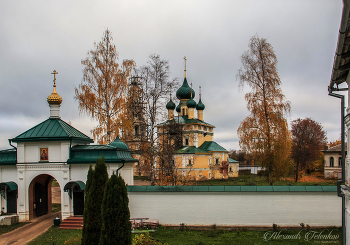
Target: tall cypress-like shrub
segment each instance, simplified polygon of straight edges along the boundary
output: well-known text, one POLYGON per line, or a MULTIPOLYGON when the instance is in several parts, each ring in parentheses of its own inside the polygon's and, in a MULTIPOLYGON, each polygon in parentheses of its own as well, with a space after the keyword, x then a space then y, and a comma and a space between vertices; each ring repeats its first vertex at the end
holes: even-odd
POLYGON ((128 205, 129 199, 128 201, 127 191, 124 180, 120 177, 117 177, 114 173, 106 184, 105 191, 102 204, 102 218, 103 222, 101 232, 100 241, 100 245, 120 244, 131 245, 131 232, 130 213, 128 205))
MULTIPOLYGON (((88 219, 87 227, 85 228, 85 232, 83 232, 82 243, 84 245, 98 245, 100 240, 100 236, 102 223, 101 210, 102 199, 104 192, 105 185, 108 179, 107 167, 105 163, 104 158, 97 160, 93 176, 93 180, 88 192, 88 203, 89 207, 88 214, 90 216, 88 219)), ((84 210, 85 213, 85 207, 84 210)))
POLYGON ((92 204, 90 194, 90 188, 92 184, 94 176, 94 171, 92 168, 92 164, 90 164, 89 171, 88 170, 87 180, 85 188, 85 192, 84 209, 83 215, 84 215, 83 223, 82 236, 82 245, 86 245, 89 244, 87 240, 88 239, 87 232, 88 234, 87 230, 89 226, 89 223, 92 217, 90 216, 92 216, 90 212, 92 204))
POLYGON ((118 176, 119 185, 121 192, 122 205, 121 207, 122 209, 119 218, 122 228, 121 230, 124 244, 132 244, 131 233, 131 226, 130 217, 129 202, 126 184, 121 176, 118 176))

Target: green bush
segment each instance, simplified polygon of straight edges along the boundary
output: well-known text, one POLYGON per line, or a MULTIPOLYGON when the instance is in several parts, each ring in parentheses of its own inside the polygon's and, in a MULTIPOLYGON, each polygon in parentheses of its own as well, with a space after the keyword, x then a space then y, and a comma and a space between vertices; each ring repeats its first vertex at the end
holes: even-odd
POLYGON ((148 231, 147 233, 138 235, 135 235, 134 239, 133 240, 133 244, 136 245, 159 245, 168 244, 166 243, 162 243, 156 240, 151 237, 150 236, 148 231))
POLYGON ((126 186, 124 180, 119 176, 117 177, 114 173, 106 184, 102 204, 102 226, 100 240, 100 245, 109 245, 116 244, 131 245, 131 232, 130 213, 128 205, 129 201, 128 199, 126 186))
POLYGON ((104 158, 97 160, 95 170, 92 170, 92 166, 90 165, 88 176, 87 184, 85 190, 84 217, 84 223, 82 237, 82 245, 98 245, 100 240, 100 236, 102 224, 101 209, 102 200, 101 196, 103 196, 105 185, 108 179, 107 167, 105 163, 104 158))

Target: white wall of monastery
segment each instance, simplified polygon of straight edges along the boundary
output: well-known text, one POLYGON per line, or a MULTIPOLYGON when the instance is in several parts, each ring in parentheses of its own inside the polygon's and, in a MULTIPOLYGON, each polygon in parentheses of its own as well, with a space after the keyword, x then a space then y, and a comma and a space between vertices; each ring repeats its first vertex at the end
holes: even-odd
POLYGON ((129 205, 131 214, 131 218, 144 217, 152 219, 159 219, 160 224, 178 225, 182 223, 189 225, 208 225, 257 226, 267 226, 271 227, 273 223, 282 226, 295 226, 300 227, 299 223, 303 223, 313 226, 341 226, 341 198, 338 197, 335 192, 305 192, 301 193, 295 192, 228 192, 230 193, 210 192, 207 193, 199 192, 130 192, 128 194, 130 202, 129 205))

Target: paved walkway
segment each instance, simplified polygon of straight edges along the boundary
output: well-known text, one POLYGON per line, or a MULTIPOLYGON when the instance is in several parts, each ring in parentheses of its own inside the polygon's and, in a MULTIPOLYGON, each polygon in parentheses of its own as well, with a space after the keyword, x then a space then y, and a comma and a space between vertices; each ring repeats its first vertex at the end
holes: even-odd
POLYGON ((25 225, 8 233, 4 234, 0 236, 0 244, 3 245, 22 245, 26 244, 38 236, 46 232, 53 224, 53 220, 57 213, 52 213, 50 214, 44 215, 38 218, 31 220, 31 223, 25 225))

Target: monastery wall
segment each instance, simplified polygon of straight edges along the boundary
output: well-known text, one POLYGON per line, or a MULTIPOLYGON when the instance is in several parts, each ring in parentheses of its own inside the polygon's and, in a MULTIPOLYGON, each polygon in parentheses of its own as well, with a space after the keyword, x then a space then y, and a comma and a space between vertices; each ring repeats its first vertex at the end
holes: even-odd
MULTIPOLYGON (((266 226, 271 227, 274 223, 280 226, 295 226, 300 227, 300 222, 312 226, 341 226, 341 198, 337 197, 336 192, 273 192, 227 191, 223 192, 213 191, 204 192, 200 191, 184 192, 180 190, 174 191, 139 191, 144 187, 130 187, 128 193, 130 202, 129 205, 131 214, 131 218, 138 217, 146 217, 152 219, 158 219, 160 224, 177 225, 184 223, 187 225, 211 225, 250 226, 266 226)), ((218 187, 212 187, 212 190, 223 187, 218 187)))

